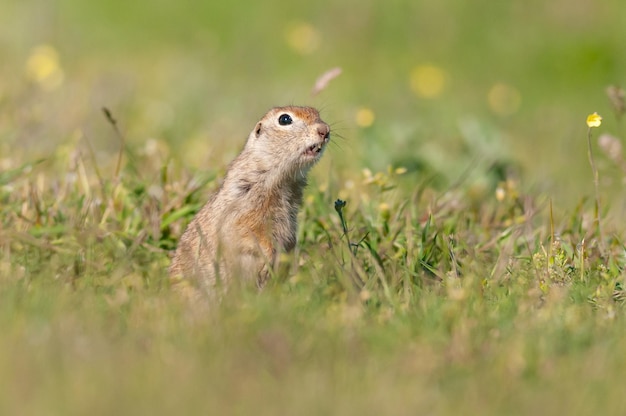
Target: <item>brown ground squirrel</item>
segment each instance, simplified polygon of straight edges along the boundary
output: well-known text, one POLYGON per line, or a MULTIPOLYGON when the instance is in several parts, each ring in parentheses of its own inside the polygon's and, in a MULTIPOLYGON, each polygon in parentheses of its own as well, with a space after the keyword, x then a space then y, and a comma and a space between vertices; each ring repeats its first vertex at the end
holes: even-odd
POLYGON ((243 150, 229 165, 223 184, 191 221, 180 240, 169 269, 170 279, 184 291, 197 296, 212 295, 217 284, 227 285, 231 279, 254 280, 260 288, 269 277, 278 253, 291 251, 296 244, 297 214, 301 204, 308 171, 320 158, 330 138, 330 126, 321 120, 318 110, 310 107, 289 106, 272 108, 257 124, 249 136, 243 150))

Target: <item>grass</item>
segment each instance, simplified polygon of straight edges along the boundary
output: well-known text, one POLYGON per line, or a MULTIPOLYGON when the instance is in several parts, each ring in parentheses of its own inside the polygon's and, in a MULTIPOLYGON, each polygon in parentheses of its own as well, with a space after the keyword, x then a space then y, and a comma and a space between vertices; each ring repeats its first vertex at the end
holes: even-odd
POLYGON ((624 414, 622 378, 626 367, 623 196, 621 153, 614 145, 591 151, 601 133, 624 134, 603 92, 608 84, 617 84, 625 62, 611 32, 621 30, 622 3, 610 1, 591 11, 581 1, 561 11, 544 6, 533 17, 506 5, 396 2, 383 10, 373 2, 295 5, 291 12, 270 1, 266 7, 213 6, 190 13, 167 5, 125 8, 121 2, 86 4, 65 0, 54 3, 7 2, 0 9, 16 17, 0 29, 0 38, 9 58, 0 67, 0 342, 0 414, 252 414, 624 414), (336 133, 324 160, 314 169, 300 218, 297 252, 283 260, 289 271, 260 292, 246 287, 230 294, 208 314, 197 314, 171 291, 166 274, 170 253, 187 223, 213 190, 257 117, 268 106, 288 102, 318 105, 336 133), (316 99, 308 96, 315 77, 338 63, 344 70, 316 99), (421 95, 419 73, 443 74, 444 88, 431 99, 421 95), (585 130, 584 117, 595 110, 605 116, 600 128, 585 130), (51 44, 53 52, 28 69, 41 44, 51 44), (353 52, 354 45, 369 45, 368 57, 353 52), (258 33, 257 44, 242 35, 247 30, 258 33), (503 27, 524 37, 502 38, 503 27), (53 72, 38 73, 49 63, 53 72))
POLYGON ((300 245, 287 280, 274 283, 260 294, 250 290, 233 294, 207 316, 196 316, 170 292, 166 275, 167 255, 188 220, 212 181, 199 188, 190 179, 172 178, 167 168, 153 172, 144 167, 126 168, 118 180, 84 173, 93 166, 79 156, 58 154, 57 159, 76 157, 76 169, 47 179, 45 164, 6 172, 3 186, 2 283, 0 318, 6 331, 1 346, 0 370, 12 380, 1 401, 4 414, 81 413, 94 409, 104 414, 161 412, 274 413, 396 413, 433 412, 508 413, 553 412, 564 408, 576 413, 598 412, 622 413, 620 379, 624 365, 623 292, 623 245, 615 239, 608 241, 611 253, 600 258, 593 221, 585 229, 578 216, 592 215, 593 209, 573 215, 570 224, 552 244, 547 213, 533 214, 541 202, 508 194, 503 201, 470 206, 459 189, 436 193, 426 185, 410 194, 399 189, 402 176, 393 171, 365 177, 363 191, 372 197, 370 204, 344 206, 347 236, 327 191, 310 189, 300 228, 300 245), (133 171, 162 179, 148 189, 133 171), (586 236, 584 253, 578 246, 586 236))

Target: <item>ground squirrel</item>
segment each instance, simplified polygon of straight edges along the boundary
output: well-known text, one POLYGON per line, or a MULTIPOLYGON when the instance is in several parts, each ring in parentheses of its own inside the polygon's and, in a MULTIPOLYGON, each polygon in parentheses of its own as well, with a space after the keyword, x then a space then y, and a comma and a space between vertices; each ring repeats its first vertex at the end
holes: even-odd
POLYGON ((212 295, 218 282, 225 285, 233 279, 254 280, 260 288, 269 277, 278 253, 291 251, 296 244, 297 214, 301 204, 308 171, 320 158, 330 138, 330 126, 321 120, 318 110, 310 107, 287 106, 273 108, 258 122, 248 138, 243 150, 229 165, 223 184, 191 221, 181 238, 173 258, 169 273, 174 282, 194 293, 194 296, 212 295))

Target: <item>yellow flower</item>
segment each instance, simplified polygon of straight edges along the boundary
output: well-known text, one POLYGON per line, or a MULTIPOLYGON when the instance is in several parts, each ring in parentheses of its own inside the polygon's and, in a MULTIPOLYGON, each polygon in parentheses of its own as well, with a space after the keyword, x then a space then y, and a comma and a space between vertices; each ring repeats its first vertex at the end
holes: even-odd
POLYGON ((308 55, 317 50, 321 43, 321 36, 319 31, 315 27, 308 23, 304 22, 294 22, 288 26, 285 35, 286 42, 294 51, 302 55, 308 55))
POLYGON ((59 54, 51 45, 40 45, 34 48, 26 63, 26 73, 29 79, 30 79, 46 90, 54 90, 62 84, 64 78, 64 74, 60 65, 59 54))
POLYGON ((599 127, 600 126, 602 121, 602 117, 596 112, 593 112, 595 113, 589 115, 587 118, 586 122, 589 128, 599 127))
POLYGON ((418 97, 429 98, 435 98, 441 95, 446 85, 446 75, 443 69, 433 64, 424 64, 414 67, 410 75, 410 88, 418 97))
POLYGON ((358 109, 355 117, 356 123, 359 127, 370 127, 373 123, 375 119, 375 115, 373 111, 368 108, 363 107, 358 109))

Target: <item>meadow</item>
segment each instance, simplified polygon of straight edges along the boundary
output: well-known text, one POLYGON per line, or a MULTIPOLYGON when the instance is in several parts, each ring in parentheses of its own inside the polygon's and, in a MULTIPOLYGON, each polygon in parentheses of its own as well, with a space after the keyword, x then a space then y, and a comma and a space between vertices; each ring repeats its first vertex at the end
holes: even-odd
POLYGON ((0 415, 161 414, 431 414, 435 415, 626 414, 623 393, 626 368, 625 195, 626 165, 622 154, 625 68, 623 33, 626 11, 620 0, 530 2, 362 0, 237 3, 148 1, 8 0, 0 4, 0 381, 0 415), (282 259, 281 271, 262 292, 249 288, 234 290, 208 313, 198 313, 172 291, 166 274, 170 255, 185 226, 214 190, 258 118, 271 106, 288 104, 313 105, 332 126, 332 141, 320 163, 312 171, 302 208, 296 251, 282 259), (315 95, 312 90, 317 78, 335 67, 342 73, 315 95))

